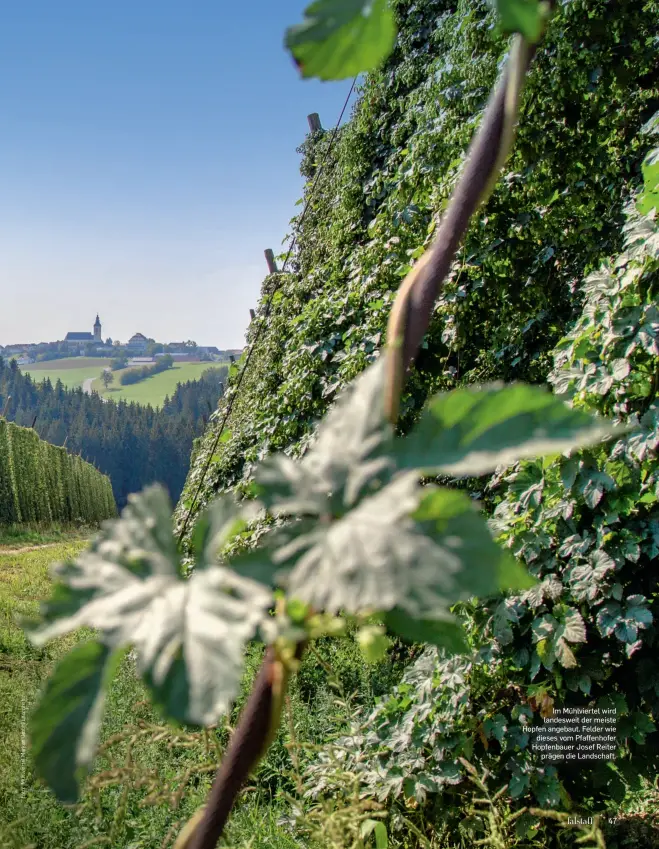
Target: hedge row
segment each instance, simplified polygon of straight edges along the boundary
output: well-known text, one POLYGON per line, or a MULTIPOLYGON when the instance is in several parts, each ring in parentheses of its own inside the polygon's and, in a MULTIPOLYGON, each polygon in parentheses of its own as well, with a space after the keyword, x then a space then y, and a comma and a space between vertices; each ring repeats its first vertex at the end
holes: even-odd
POLYGON ((94 523, 116 516, 116 507, 109 478, 76 455, 71 455, 64 449, 41 440, 34 430, 18 426, 0 417, 0 525, 31 523, 46 524, 64 522, 94 523))

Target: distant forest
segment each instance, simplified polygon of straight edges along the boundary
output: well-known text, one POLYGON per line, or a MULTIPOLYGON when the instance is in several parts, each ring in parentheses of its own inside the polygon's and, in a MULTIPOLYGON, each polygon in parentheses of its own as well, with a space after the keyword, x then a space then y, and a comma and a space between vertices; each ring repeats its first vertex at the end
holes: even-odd
POLYGON ((171 398, 166 398, 162 409, 125 402, 103 401, 96 393, 89 395, 78 389, 66 389, 59 379, 54 385, 48 380, 37 383, 28 375, 22 374, 15 361, 7 363, 0 357, 0 414, 20 425, 34 428, 40 437, 55 445, 65 445, 69 452, 80 455, 110 477, 116 502, 120 509, 127 504, 127 494, 141 490, 148 483, 159 482, 166 486, 173 502, 177 501, 185 482, 194 440, 202 434, 209 415, 216 408, 227 373, 227 366, 211 368, 198 379, 180 384, 171 398))

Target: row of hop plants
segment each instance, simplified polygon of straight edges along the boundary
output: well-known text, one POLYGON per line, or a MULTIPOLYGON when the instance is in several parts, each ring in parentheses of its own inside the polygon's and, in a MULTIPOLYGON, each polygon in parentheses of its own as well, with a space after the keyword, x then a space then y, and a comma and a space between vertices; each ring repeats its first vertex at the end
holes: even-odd
MULTIPOLYGON (((302 452, 315 427, 343 387, 374 360, 381 345, 395 292, 412 264, 423 254, 454 186, 468 141, 482 116, 488 92, 507 50, 507 41, 496 35, 496 12, 487 1, 394 0, 398 32, 395 50, 382 68, 363 77, 351 120, 337 132, 312 132, 301 148, 305 217, 292 220, 297 244, 286 274, 268 276, 246 342, 254 347, 238 391, 235 368, 219 409, 193 457, 188 480, 176 512, 177 530, 186 529, 187 548, 194 519, 219 491, 247 491, 257 463, 271 450, 285 450, 294 456, 302 452), (230 403, 231 410, 218 442, 219 427, 230 403)), ((551 350, 579 314, 579 280, 620 248, 622 211, 648 141, 637 132, 656 110, 654 26, 659 3, 634 0, 613 5, 602 0, 558 4, 529 76, 513 153, 485 211, 471 226, 438 301, 424 345, 402 397, 401 432, 407 432, 431 393, 488 380, 544 382, 551 365, 551 350)))
POLYGON ((69 454, 64 448, 52 445, 40 439, 34 430, 18 426, 0 417, 0 525, 28 524, 33 523, 42 525, 76 522, 94 524, 116 515, 116 507, 109 478, 78 456, 69 454))
MULTIPOLYGON (((506 791, 513 804, 575 810, 590 800, 601 813, 608 799, 622 804, 627 793, 656 778, 659 767, 659 661, 659 576, 655 565, 659 549, 659 429, 657 387, 659 376, 659 227, 647 193, 627 206, 623 250, 583 280, 579 293, 583 302, 582 314, 554 350, 549 381, 555 393, 573 407, 631 428, 621 439, 580 450, 500 468, 487 485, 495 505, 489 525, 501 544, 519 558, 539 583, 527 590, 458 605, 468 637, 469 650, 450 657, 431 646, 407 669, 401 683, 370 712, 363 713, 348 734, 324 748, 303 776, 307 799, 341 798, 348 773, 358 782, 359 792, 389 809, 392 828, 410 803, 462 830, 466 826, 453 816, 469 779, 467 760, 492 774, 492 789, 506 791), (616 756, 610 760, 552 762, 539 760, 533 751, 532 731, 554 708, 565 705, 616 710, 616 756)), ((525 813, 516 823, 517 837, 534 836, 538 818, 525 813)), ((653 168, 656 183, 659 145, 648 154, 643 171, 653 168)), ((659 136, 659 113, 645 126, 645 134, 659 136)))

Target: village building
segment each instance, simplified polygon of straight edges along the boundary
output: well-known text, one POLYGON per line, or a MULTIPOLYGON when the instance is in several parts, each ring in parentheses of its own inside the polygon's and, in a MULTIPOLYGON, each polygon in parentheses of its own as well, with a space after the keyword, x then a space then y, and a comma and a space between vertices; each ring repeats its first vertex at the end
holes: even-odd
POLYGON ((125 347, 128 351, 138 353, 145 353, 149 340, 141 333, 135 333, 129 340, 125 347))
POLYGON ((71 346, 81 347, 90 343, 98 343, 103 344, 101 333, 102 326, 98 314, 97 314, 93 329, 93 333, 87 332, 68 332, 64 341, 71 346))

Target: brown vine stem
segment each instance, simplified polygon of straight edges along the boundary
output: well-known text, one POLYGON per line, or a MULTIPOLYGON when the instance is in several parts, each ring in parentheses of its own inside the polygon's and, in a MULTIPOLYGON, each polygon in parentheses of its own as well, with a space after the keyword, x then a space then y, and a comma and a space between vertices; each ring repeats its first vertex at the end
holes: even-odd
MULTIPOLYGON (((281 712, 289 676, 287 667, 278 657, 276 650, 273 646, 269 646, 247 702, 243 710, 214 780, 206 805, 190 820, 177 839, 174 849, 215 849, 243 784, 269 746, 280 724, 281 712)), ((306 646, 306 641, 296 645, 295 659, 300 660, 306 646)))
POLYGON ((418 351, 430 321, 435 302, 472 216, 489 197, 512 145, 519 107, 520 92, 536 47, 520 36, 516 36, 504 71, 491 96, 478 132, 471 144, 465 164, 433 243, 402 282, 393 306, 388 325, 386 354, 388 362, 385 396, 385 409, 389 422, 396 424, 404 378, 418 351))

